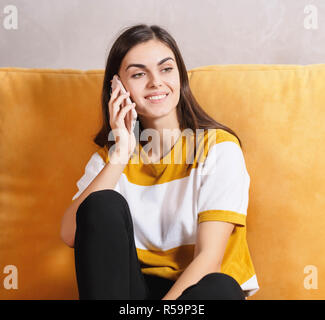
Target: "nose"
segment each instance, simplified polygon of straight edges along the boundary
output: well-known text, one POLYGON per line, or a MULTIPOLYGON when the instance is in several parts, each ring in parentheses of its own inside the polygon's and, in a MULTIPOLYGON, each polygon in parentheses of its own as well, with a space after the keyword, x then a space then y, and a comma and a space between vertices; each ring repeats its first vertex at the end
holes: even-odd
POLYGON ((153 87, 158 87, 162 86, 162 82, 159 75, 157 74, 152 73, 149 77, 148 85, 151 89, 153 87))

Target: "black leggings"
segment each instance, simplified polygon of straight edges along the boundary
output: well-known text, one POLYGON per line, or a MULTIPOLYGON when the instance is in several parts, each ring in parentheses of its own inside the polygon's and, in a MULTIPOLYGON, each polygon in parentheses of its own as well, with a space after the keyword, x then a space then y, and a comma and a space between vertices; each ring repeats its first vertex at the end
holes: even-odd
MULTIPOLYGON (((91 193, 80 205, 76 214, 76 229, 74 249, 76 274, 80 299, 131 300, 160 300, 171 288, 175 281, 155 276, 146 275, 142 273, 135 245, 132 219, 127 201, 122 195, 114 190, 106 189, 91 193)), ((184 290, 177 300, 208 300, 231 299, 241 300, 245 299, 245 295, 237 281, 228 275, 221 273, 210 273, 195 284, 184 290)))

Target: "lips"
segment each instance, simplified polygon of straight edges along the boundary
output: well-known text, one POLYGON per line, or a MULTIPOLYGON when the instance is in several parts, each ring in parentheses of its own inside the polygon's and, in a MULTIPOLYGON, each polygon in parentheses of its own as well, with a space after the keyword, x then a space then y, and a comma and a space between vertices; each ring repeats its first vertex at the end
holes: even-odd
POLYGON ((167 99, 168 95, 169 94, 163 94, 165 95, 149 96, 152 97, 160 97, 158 98, 149 98, 149 97, 145 99, 151 104, 159 104, 163 102, 167 99))
POLYGON ((144 97, 147 99, 150 98, 148 97, 163 95, 168 95, 168 92, 157 92, 153 93, 144 97))

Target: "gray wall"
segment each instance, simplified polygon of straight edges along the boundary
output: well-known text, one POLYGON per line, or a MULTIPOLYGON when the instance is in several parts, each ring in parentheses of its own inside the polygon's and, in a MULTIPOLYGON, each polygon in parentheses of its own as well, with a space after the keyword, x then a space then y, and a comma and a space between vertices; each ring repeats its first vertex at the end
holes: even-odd
POLYGON ((204 65, 221 64, 306 64, 325 63, 325 0, 319 0, 157 0, 10 0, 0 0, 0 67, 49 68, 94 69, 103 69, 108 52, 117 33, 123 28, 138 23, 157 24, 166 28, 177 41, 188 69, 204 65), (17 9, 17 29, 7 29, 14 26, 14 21, 8 18, 12 11, 5 13, 5 7, 13 4, 17 9), (308 5, 313 5, 312 11, 308 10, 308 5))

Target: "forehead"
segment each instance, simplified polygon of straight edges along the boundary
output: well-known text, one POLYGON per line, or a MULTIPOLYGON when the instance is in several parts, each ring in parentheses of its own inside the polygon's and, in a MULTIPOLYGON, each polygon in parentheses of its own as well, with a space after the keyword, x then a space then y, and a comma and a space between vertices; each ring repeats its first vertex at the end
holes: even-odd
MULTIPOLYGON (((172 50, 168 46, 161 42, 156 40, 150 40, 150 41, 136 45, 131 49, 127 53, 122 61, 121 66, 122 67, 126 66, 131 63, 145 64, 149 66, 151 65, 155 66, 158 62, 167 57, 172 57, 176 61, 172 50)), ((172 60, 167 60, 170 62, 172 60)))

